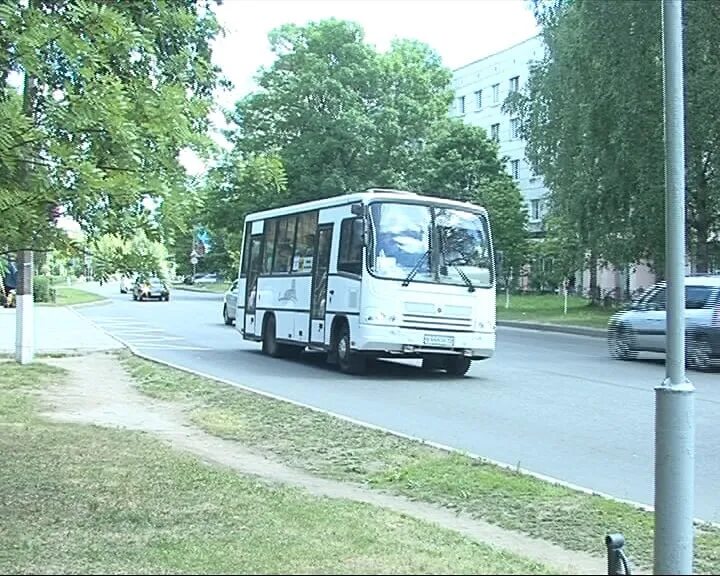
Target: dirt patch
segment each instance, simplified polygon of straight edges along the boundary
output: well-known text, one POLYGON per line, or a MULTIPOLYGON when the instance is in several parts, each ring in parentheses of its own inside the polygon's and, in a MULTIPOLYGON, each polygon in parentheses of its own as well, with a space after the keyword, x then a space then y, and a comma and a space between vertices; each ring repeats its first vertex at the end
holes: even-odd
POLYGON ((381 507, 453 530, 473 539, 542 563, 562 573, 575 574, 605 574, 606 570, 604 559, 577 552, 567 551, 554 544, 529 537, 435 505, 412 501, 399 496, 387 494, 350 483, 318 478, 248 450, 237 443, 210 435, 189 423, 180 405, 145 397, 134 388, 132 379, 112 354, 95 353, 86 356, 46 359, 47 363, 64 368, 70 372, 66 385, 49 388, 44 394, 51 407, 46 416, 63 421, 145 431, 162 439, 175 448, 193 453, 208 463, 224 465, 240 472, 263 478, 269 481, 298 487, 315 496, 352 500, 381 507))

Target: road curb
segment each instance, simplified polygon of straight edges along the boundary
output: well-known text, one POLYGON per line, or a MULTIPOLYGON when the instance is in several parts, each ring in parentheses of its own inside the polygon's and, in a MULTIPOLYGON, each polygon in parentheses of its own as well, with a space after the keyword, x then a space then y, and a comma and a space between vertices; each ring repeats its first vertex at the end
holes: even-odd
MULTIPOLYGON (((609 494, 591 489, 500 461, 485 457, 440 443, 425 439, 359 420, 271 393, 266 391, 257 389, 193 369, 181 366, 172 362, 153 357, 137 349, 129 343, 123 343, 132 354, 145 360, 203 378, 211 380, 251 393, 275 400, 287 403, 335 418, 346 422, 425 445, 448 453, 462 455, 482 463, 487 463, 506 470, 534 478, 541 481, 560 486, 591 496, 596 496, 612 501, 628 505, 642 511, 654 513, 654 506, 616 497, 609 494)), ((718 523, 695 518, 694 522, 698 525, 707 525, 720 527, 718 523)))
POLYGON ((175 290, 181 290, 190 292, 210 294, 214 294, 222 296, 225 291, 221 292, 218 292, 210 290, 199 288, 195 288, 184 286, 173 286, 172 288, 175 290))
POLYGON ((555 324, 549 324, 521 321, 500 320, 496 322, 499 327, 507 327, 518 328, 528 330, 552 332, 600 338, 605 338, 608 332, 604 329, 574 326, 567 326, 555 324))
POLYGON ((72 309, 90 307, 94 306, 107 305, 112 303, 112 299, 105 299, 96 301, 66 305, 66 307, 72 309))

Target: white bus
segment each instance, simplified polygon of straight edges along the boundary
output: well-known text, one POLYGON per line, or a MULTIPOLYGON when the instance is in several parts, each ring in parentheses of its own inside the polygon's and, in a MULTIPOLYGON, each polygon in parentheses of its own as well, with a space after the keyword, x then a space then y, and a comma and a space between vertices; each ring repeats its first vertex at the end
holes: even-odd
POLYGON ((496 318, 495 268, 490 226, 485 208, 476 205, 402 191, 375 189, 256 213, 247 215, 239 274, 236 326, 246 340, 262 342, 262 351, 271 356, 293 356, 307 348, 326 351, 330 362, 337 363, 344 373, 363 373, 369 360, 377 358, 421 358, 425 369, 442 369, 453 375, 465 375, 473 359, 486 359, 494 354, 496 318))

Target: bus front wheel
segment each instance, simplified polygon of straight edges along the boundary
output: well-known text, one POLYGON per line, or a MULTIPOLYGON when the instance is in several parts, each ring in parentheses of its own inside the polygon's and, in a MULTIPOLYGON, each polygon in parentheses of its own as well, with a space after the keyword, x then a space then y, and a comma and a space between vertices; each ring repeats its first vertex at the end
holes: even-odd
POLYGON ((467 357, 458 355, 445 357, 445 370, 449 375, 458 376, 464 376, 470 368, 471 363, 471 359, 467 357))
POLYGON ((351 344, 350 333, 348 324, 344 323, 339 327, 335 343, 335 348, 334 353, 341 371, 350 374, 361 374, 365 372, 367 368, 367 358, 351 350, 351 344))

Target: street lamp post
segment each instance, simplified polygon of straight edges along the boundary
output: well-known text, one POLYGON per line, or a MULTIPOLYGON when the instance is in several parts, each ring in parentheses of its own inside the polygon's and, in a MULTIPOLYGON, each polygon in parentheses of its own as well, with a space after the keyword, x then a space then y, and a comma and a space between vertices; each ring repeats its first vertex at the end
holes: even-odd
POLYGON ((663 77, 664 99, 666 189, 666 250, 667 314, 666 379, 656 389, 654 574, 692 574, 694 530, 693 525, 694 491, 694 387, 685 376, 685 215, 684 100, 682 0, 662 0, 663 77))

